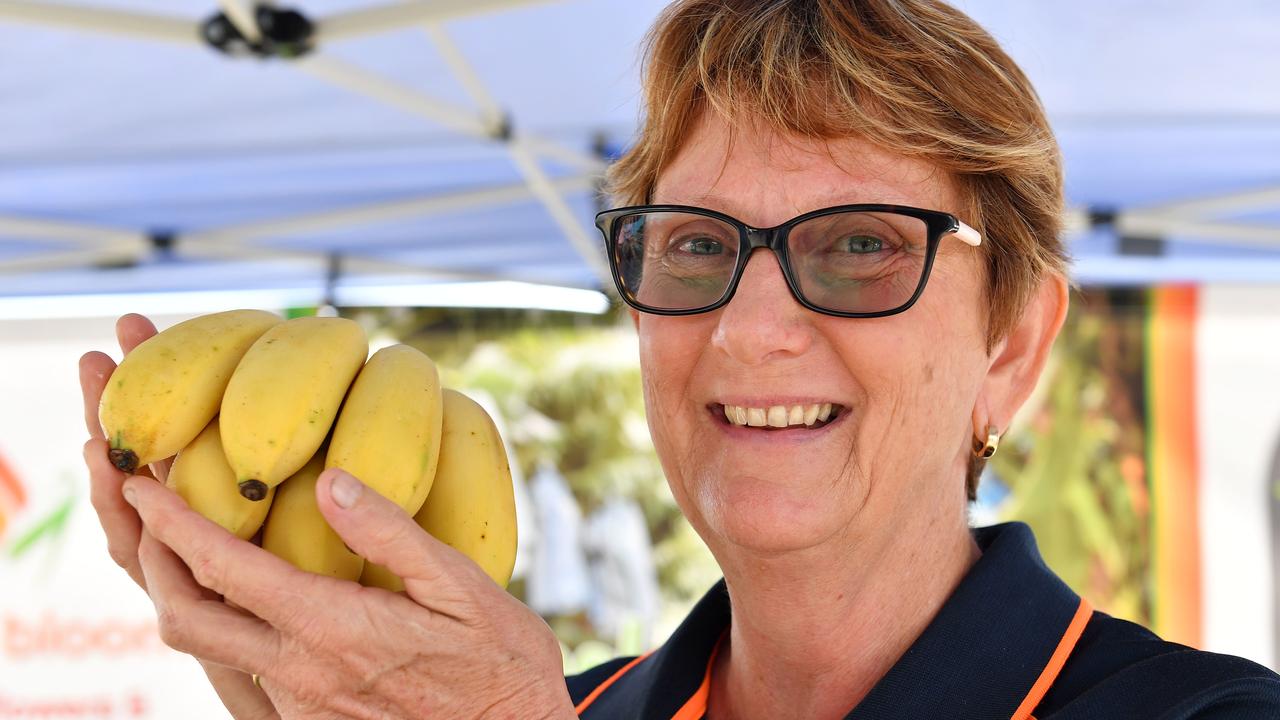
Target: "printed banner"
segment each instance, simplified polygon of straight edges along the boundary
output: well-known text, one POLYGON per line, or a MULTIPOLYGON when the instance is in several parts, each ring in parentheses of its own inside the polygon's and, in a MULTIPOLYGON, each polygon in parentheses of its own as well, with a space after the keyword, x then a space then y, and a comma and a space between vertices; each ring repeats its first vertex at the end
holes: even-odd
POLYGON ((1200 554, 1203 564, 1203 640, 1207 649, 1242 655, 1273 668, 1280 666, 1280 646, 1275 635, 1280 627, 1280 605, 1276 601, 1280 529, 1277 525, 1277 456, 1280 451, 1280 288, 1269 286, 1218 286, 1203 286, 1199 295, 1196 337, 1196 405, 1198 422, 1200 554))
MULTIPOLYGON (((40 718, 95 720, 225 720, 228 716, 194 659, 165 648, 157 634, 154 608, 146 596, 109 558, 102 531, 89 501, 87 475, 81 457, 86 434, 77 377, 78 357, 89 349, 100 349, 119 359, 111 320, 0 322, 0 521, 0 720, 40 718)), ((165 327, 181 318, 157 318, 165 327)))

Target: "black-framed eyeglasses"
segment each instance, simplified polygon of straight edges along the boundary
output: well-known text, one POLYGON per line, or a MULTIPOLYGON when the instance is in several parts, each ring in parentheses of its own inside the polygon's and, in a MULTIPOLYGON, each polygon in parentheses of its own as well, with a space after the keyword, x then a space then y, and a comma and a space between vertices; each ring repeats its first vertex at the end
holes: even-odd
POLYGON ((725 305, 733 296, 751 254, 757 247, 772 250, 792 293, 801 305, 820 313, 842 317, 881 317, 905 311, 919 298, 927 282, 941 239, 950 233, 972 247, 982 244, 980 233, 946 212, 879 203, 837 206, 811 211, 772 228, 754 228, 726 214, 694 206, 670 205, 629 206, 605 211, 596 215, 596 224, 603 234, 614 280, 623 299, 632 307, 643 312, 665 315, 688 315, 710 311, 725 305))

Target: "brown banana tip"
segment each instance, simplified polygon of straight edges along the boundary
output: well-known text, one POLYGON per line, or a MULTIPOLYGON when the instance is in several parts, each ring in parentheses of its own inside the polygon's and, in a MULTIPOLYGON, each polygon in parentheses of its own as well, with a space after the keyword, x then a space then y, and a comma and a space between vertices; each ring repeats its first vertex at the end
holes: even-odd
POLYGON ((133 474, 137 469, 139 464, 137 455, 133 451, 126 449, 110 449, 108 455, 110 462, 118 469, 129 474, 133 474))
POLYGON ((251 501, 257 502, 265 499, 268 493, 268 488, 266 484, 258 480, 251 479, 238 483, 240 493, 243 497, 251 501))

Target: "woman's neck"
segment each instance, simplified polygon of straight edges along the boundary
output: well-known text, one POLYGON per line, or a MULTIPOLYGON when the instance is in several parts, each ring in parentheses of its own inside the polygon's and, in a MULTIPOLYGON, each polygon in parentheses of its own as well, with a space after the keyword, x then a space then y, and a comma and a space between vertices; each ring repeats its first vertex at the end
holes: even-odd
POLYGON ((898 527, 878 540, 869 539, 851 548, 846 541, 770 558, 739 557, 728 563, 722 560, 732 608, 732 625, 713 666, 708 716, 709 720, 751 720, 784 717, 801 717, 823 720, 843 718, 862 699, 923 631, 981 553, 965 525, 918 517, 915 527, 898 527))

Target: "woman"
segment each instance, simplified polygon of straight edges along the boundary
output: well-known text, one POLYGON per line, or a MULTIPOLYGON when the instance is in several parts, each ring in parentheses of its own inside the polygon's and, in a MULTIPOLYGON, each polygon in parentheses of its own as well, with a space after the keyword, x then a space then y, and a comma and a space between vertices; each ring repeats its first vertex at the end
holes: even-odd
MULTIPOLYGON (((93 352, 82 360, 94 500, 115 558, 151 594, 168 644, 199 657, 234 717, 789 718, 1232 718, 1280 716, 1280 677, 1247 661, 1185 649, 1092 609, 1044 567, 1024 524, 970 530, 966 513, 982 464, 1036 383, 1067 310, 1064 250, 1058 241, 1062 188, 1058 149, 1030 84, 990 37, 962 13, 929 0, 686 0, 669 7, 654 30, 645 82, 647 113, 637 144, 612 170, 613 191, 627 207, 599 216, 620 294, 634 308, 650 428, 673 494, 724 570, 725 581, 710 591, 666 644, 649 656, 614 660, 564 683, 556 641, 542 621, 348 474, 328 470, 316 489, 321 509, 350 548, 406 577, 407 597, 307 575, 203 522, 156 482, 120 476, 109 464, 93 412, 111 361, 93 352)), ((133 315, 119 325, 125 351, 155 330, 133 315)))

